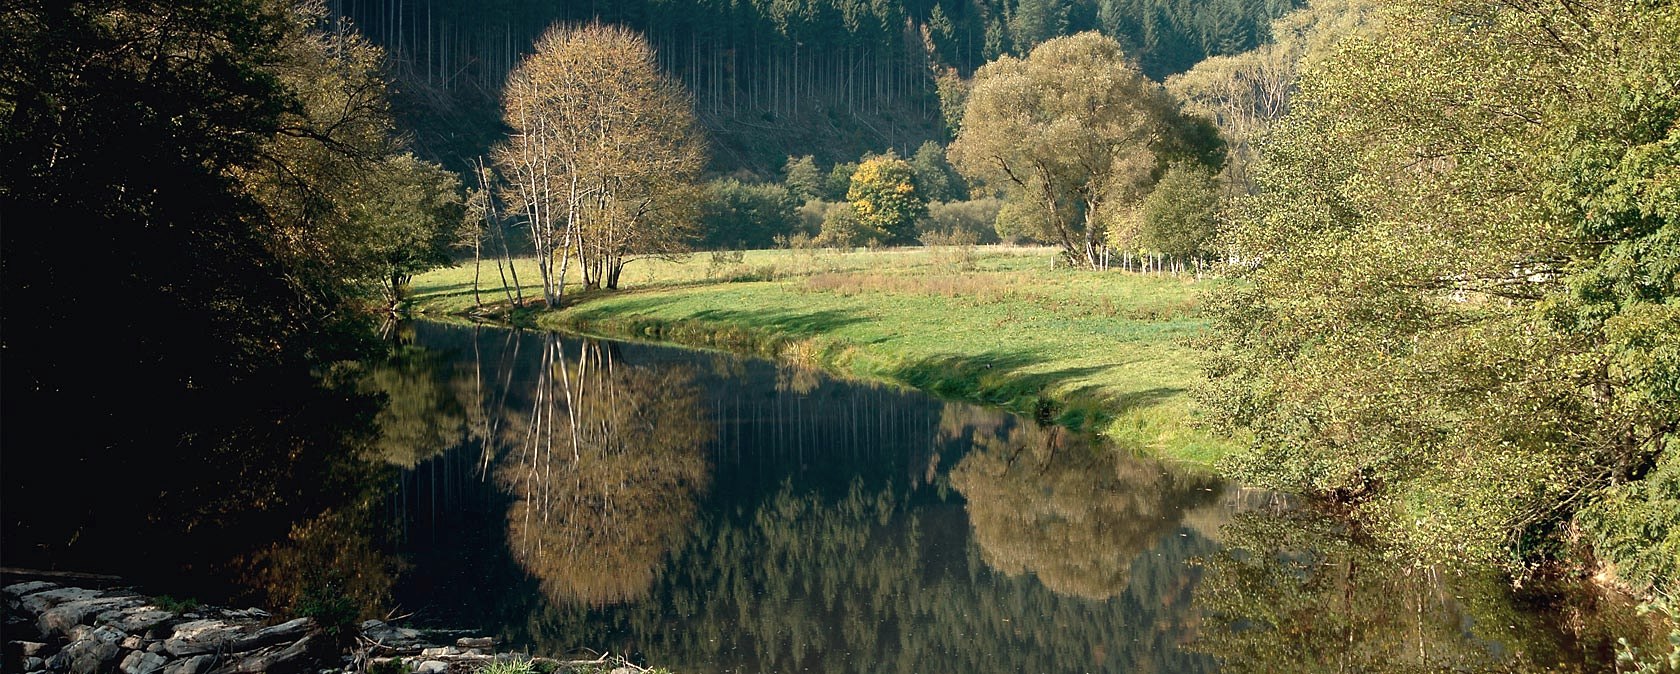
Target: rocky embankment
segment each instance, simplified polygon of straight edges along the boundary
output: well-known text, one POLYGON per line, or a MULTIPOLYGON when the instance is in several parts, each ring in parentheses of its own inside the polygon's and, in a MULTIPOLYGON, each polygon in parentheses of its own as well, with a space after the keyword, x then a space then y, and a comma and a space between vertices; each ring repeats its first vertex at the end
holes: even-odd
MULTIPOLYGON (((360 625, 360 634, 345 642, 328 635, 310 617, 279 621, 265 611, 255 608, 236 610, 211 607, 171 610, 153 600, 127 590, 102 590, 63 586, 47 581, 29 581, 4 586, 4 660, 0 662, 0 671, 147 674, 230 674, 248 672, 283 672, 367 671, 384 667, 425 674, 475 671, 498 659, 530 660, 521 654, 495 652, 491 637, 462 638, 447 646, 432 644, 422 632, 370 620, 360 625)), ((559 662, 539 659, 555 668, 604 662, 559 662)))

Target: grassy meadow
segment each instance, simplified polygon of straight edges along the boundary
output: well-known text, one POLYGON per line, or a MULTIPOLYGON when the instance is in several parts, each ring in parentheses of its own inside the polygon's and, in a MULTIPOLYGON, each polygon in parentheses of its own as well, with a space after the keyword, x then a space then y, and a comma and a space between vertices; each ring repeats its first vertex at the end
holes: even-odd
MULTIPOLYGON (((980 247, 857 252, 813 251, 748 251, 735 256, 700 253, 679 262, 641 261, 626 267, 619 292, 573 292, 560 311, 519 311, 512 318, 517 323, 619 338, 653 340, 757 354, 845 375, 916 387, 944 397, 987 403, 1070 425, 1093 427, 1119 444, 1143 452, 1207 464, 1222 454, 1230 444, 1196 428, 1190 390, 1199 376, 1196 354, 1185 342, 1206 326, 1198 311, 1200 293, 1217 281, 1189 277, 1052 269, 1053 250, 1040 248, 980 247)), ((440 318, 474 312, 471 262, 417 277, 411 289, 413 314, 440 318)), ((501 281, 492 262, 480 271, 482 301, 493 311, 506 308, 501 281)), ((541 303, 534 262, 522 259, 519 274, 529 303, 541 303)))

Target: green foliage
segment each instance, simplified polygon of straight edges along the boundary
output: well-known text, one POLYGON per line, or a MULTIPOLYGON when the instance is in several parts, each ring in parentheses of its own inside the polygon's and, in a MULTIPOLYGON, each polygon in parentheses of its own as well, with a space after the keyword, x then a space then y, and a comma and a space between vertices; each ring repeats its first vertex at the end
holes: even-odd
POLYGON ((869 240, 857 216, 857 211, 848 203, 842 202, 827 205, 823 215, 817 240, 821 245, 839 248, 850 248, 866 244, 869 240))
POLYGON ((532 660, 524 659, 507 659, 505 660, 496 660, 488 663, 476 670, 478 674, 539 674, 539 670, 532 660))
POLYGON ((312 618, 326 635, 336 638, 355 634, 360 614, 360 609, 351 598, 337 592, 337 589, 329 586, 316 586, 303 596, 293 608, 295 616, 312 618))
POLYGON ((1342 45, 1303 76, 1290 113, 1268 133, 1257 175, 1258 194, 1244 203, 1232 240, 1238 254, 1255 263, 1219 302, 1219 337, 1206 399, 1218 426, 1254 433, 1255 445, 1227 464, 1236 476, 1262 485, 1327 494, 1348 503, 1355 517, 1423 563, 1492 559, 1521 574, 1560 555, 1574 517, 1604 546, 1599 555, 1636 591, 1672 588, 1672 471, 1660 467, 1680 423, 1680 236, 1676 236, 1679 104, 1671 84, 1680 74, 1680 7, 1608 2, 1522 7, 1468 0, 1453 3, 1405 2, 1388 8, 1376 27, 1342 45))
POLYGON ((319 4, 269 1, 69 1, 8 4, 0 28, 0 189, 6 222, 0 231, 6 316, 31 316, 28 327, 4 334, 6 444, 58 447, 54 452, 4 452, 0 471, 10 476, 79 470, 83 508, 54 508, 43 484, 9 484, 2 541, 6 559, 88 567, 109 562, 133 532, 144 532, 155 554, 129 559, 124 575, 137 582, 183 578, 183 570, 226 561, 344 497, 344 485, 362 475, 342 447, 364 430, 368 402, 323 385, 318 375, 333 361, 362 354, 373 339, 368 306, 379 301, 371 282, 385 270, 363 264, 353 226, 362 174, 401 154, 386 109, 382 54, 353 31, 338 29, 319 4), (96 423, 61 424, 65 410, 98 410, 96 423))
POLYGON ((1612 565, 1610 570, 1615 578, 1635 587, 1650 587, 1671 593, 1677 590, 1675 579, 1680 579, 1680 445, 1672 440, 1653 471, 1642 479, 1623 483, 1606 489, 1598 501, 1583 509, 1578 518, 1595 552, 1612 565))
POLYGON ((941 115, 948 136, 955 139, 960 133, 962 120, 970 87, 969 82, 960 76, 955 69, 944 69, 937 74, 935 82, 936 93, 939 100, 941 115))
POLYGON ((1271 26, 1272 41, 1240 54, 1207 58, 1188 71, 1169 77, 1164 84, 1183 101, 1188 109, 1215 124, 1228 144, 1226 174, 1238 193, 1248 193, 1253 188, 1251 171, 1256 143, 1272 125, 1288 111, 1300 72, 1327 58, 1343 38, 1359 34, 1376 16, 1379 3, 1368 0, 1316 0, 1275 20, 1271 26))
POLYGON ((865 241, 870 244, 893 245, 908 243, 915 239, 915 223, 927 213, 926 199, 917 188, 917 174, 911 164, 890 153, 864 160, 853 174, 847 196, 855 215, 855 220, 865 241))
POLYGON ((401 659, 393 659, 382 662, 371 664, 368 670, 371 674, 409 674, 410 669, 401 659))
POLYGON ((178 614, 191 612, 197 609, 200 605, 199 601, 191 597, 179 598, 167 594, 152 598, 152 603, 162 610, 178 614))
POLYGON ((434 164, 420 160, 408 153, 389 157, 360 174, 357 183, 350 191, 355 195, 349 205, 352 223, 346 245, 359 260, 355 265, 367 276, 378 280, 388 305, 394 307, 405 298, 408 283, 414 274, 447 264, 465 213, 459 181, 456 175, 434 164))
POLYGON ((1015 53, 1023 56, 1040 44, 1065 33, 1068 23, 1070 6, 1057 0, 1016 0, 1013 10, 1009 13, 1007 25, 1015 53))
POLYGON ((1025 231, 1036 239, 1060 244, 1069 263, 1096 268, 1112 222, 1125 218, 1171 161, 1190 159, 1218 164, 1224 154, 1217 133, 1208 122, 1185 118, 1161 86, 1145 78, 1114 40, 1092 32, 1052 40, 1035 48, 1024 60, 1006 56, 978 70, 970 93, 961 133, 950 147, 950 161, 972 182, 1002 193, 1012 205, 1011 222, 1033 226, 1025 231))
POLYGON ((1626 671, 1636 674, 1659 674, 1680 672, 1680 611, 1673 598, 1660 597, 1637 607, 1641 615, 1656 614, 1666 621, 1671 628, 1667 637, 1668 653, 1643 651, 1624 637, 1618 639, 1617 658, 1617 672, 1626 671))
POLYGON ((401 562, 382 549, 387 537, 379 525, 380 494, 368 493, 341 509, 329 510, 313 518, 296 523, 284 540, 258 552, 251 561, 252 582, 263 590, 270 605, 285 608, 298 617, 313 617, 324 631, 338 641, 349 641, 359 633, 356 627, 360 620, 380 616, 386 608, 401 562))
POLYGON ((1031 202, 1019 201, 1002 201, 994 219, 994 231, 1001 240, 1010 243, 1040 242, 1043 236, 1045 216, 1037 205, 1031 202))
POLYGON ((1201 257, 1210 255, 1218 233, 1218 220, 1221 195, 1217 179, 1212 173, 1192 165, 1176 164, 1171 167, 1141 204, 1137 213, 1138 225, 1136 245, 1139 249, 1159 252, 1171 255, 1201 257))
POLYGON ((826 177, 822 195, 822 200, 832 202, 845 201, 850 187, 853 173, 858 169, 858 162, 841 162, 833 165, 826 177))
MULTIPOLYGON (((739 249, 771 247, 777 238, 807 232, 798 213, 801 201, 793 189, 777 184, 749 184, 727 177, 707 184, 700 217, 706 247, 714 249, 726 248, 739 249)), ((805 157, 807 167, 810 158, 805 157)))
POLYGON ((950 233, 963 232, 972 237, 974 242, 986 244, 997 243, 999 239, 996 223, 1003 201, 989 197, 980 199, 929 204, 928 216, 921 224, 922 233, 939 232, 950 233))
POLYGON ((825 192, 824 178, 816 166, 814 158, 811 154, 798 157, 789 156, 782 172, 783 181, 788 191, 797 199, 804 201, 821 198, 825 192))
POLYGON ((918 192, 929 202, 958 201, 967 196, 961 179, 947 161, 945 147, 933 141, 927 141, 920 146, 909 161, 915 176, 915 184, 918 192))

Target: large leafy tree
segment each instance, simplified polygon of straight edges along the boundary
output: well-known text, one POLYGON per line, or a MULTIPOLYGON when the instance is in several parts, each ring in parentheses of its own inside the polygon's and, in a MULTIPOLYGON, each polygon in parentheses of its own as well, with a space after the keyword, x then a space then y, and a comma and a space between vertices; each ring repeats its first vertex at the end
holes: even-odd
POLYGON ((1183 118, 1161 86, 1147 79, 1113 39, 1091 32, 1045 42, 1024 59, 1004 56, 976 72, 959 135, 949 149, 951 163, 969 179, 1002 191, 1017 211, 1039 225, 1033 237, 1060 245, 1069 261, 1092 269, 1097 266, 1110 221, 1125 215, 1145 195, 1170 158, 1205 157, 1217 162, 1218 137, 1205 124, 1183 118))
POLYGON ((1166 79, 1165 87, 1185 101, 1187 109, 1213 120, 1228 143, 1229 155, 1226 170, 1231 186, 1241 194, 1253 188, 1249 169, 1254 160, 1254 146, 1271 125, 1286 114, 1302 67, 1309 67, 1329 55, 1340 40, 1361 30, 1379 5, 1371 0, 1316 0, 1273 21, 1271 28, 1272 40, 1243 53, 1208 57, 1189 70, 1166 79))
POLYGON ((1228 464, 1239 477, 1265 485, 1325 493, 1344 500, 1373 530, 1423 553, 1419 560, 1499 558, 1519 572, 1567 538, 1561 531, 1579 523, 1631 586, 1674 590, 1680 544, 1673 519, 1639 514, 1680 509, 1680 477, 1674 469, 1680 408, 1680 104, 1673 85, 1680 80, 1680 8, 1670 3, 1548 2, 1521 6, 1475 0, 1403 2, 1389 9, 1369 36, 1353 39, 1304 75, 1290 112, 1272 131, 1234 243, 1252 266, 1224 299, 1208 401, 1221 424, 1253 432, 1255 445, 1228 464))

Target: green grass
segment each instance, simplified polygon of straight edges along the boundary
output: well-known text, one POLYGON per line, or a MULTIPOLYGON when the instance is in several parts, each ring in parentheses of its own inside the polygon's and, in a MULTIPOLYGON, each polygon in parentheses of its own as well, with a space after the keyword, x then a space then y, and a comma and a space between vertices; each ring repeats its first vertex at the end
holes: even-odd
MULTIPOLYGON (((514 319, 543 327, 614 337, 653 340, 757 354, 857 377, 912 386, 948 398, 982 402, 1074 426, 1088 426, 1130 449, 1207 465, 1230 449, 1231 442, 1198 429, 1190 389, 1199 377, 1196 353, 1183 342, 1207 327, 1198 310, 1200 293, 1217 281, 1178 277, 1051 269, 1052 252, 1046 249, 982 248, 967 255, 952 249, 869 252, 748 251, 738 263, 698 253, 682 263, 648 262, 627 268, 621 292, 576 293, 562 310, 519 313, 514 319)), ((428 316, 472 310, 470 265, 426 274, 415 281, 413 310, 428 316)), ((492 266, 487 277, 497 292, 485 301, 500 300, 500 284, 492 266)))

